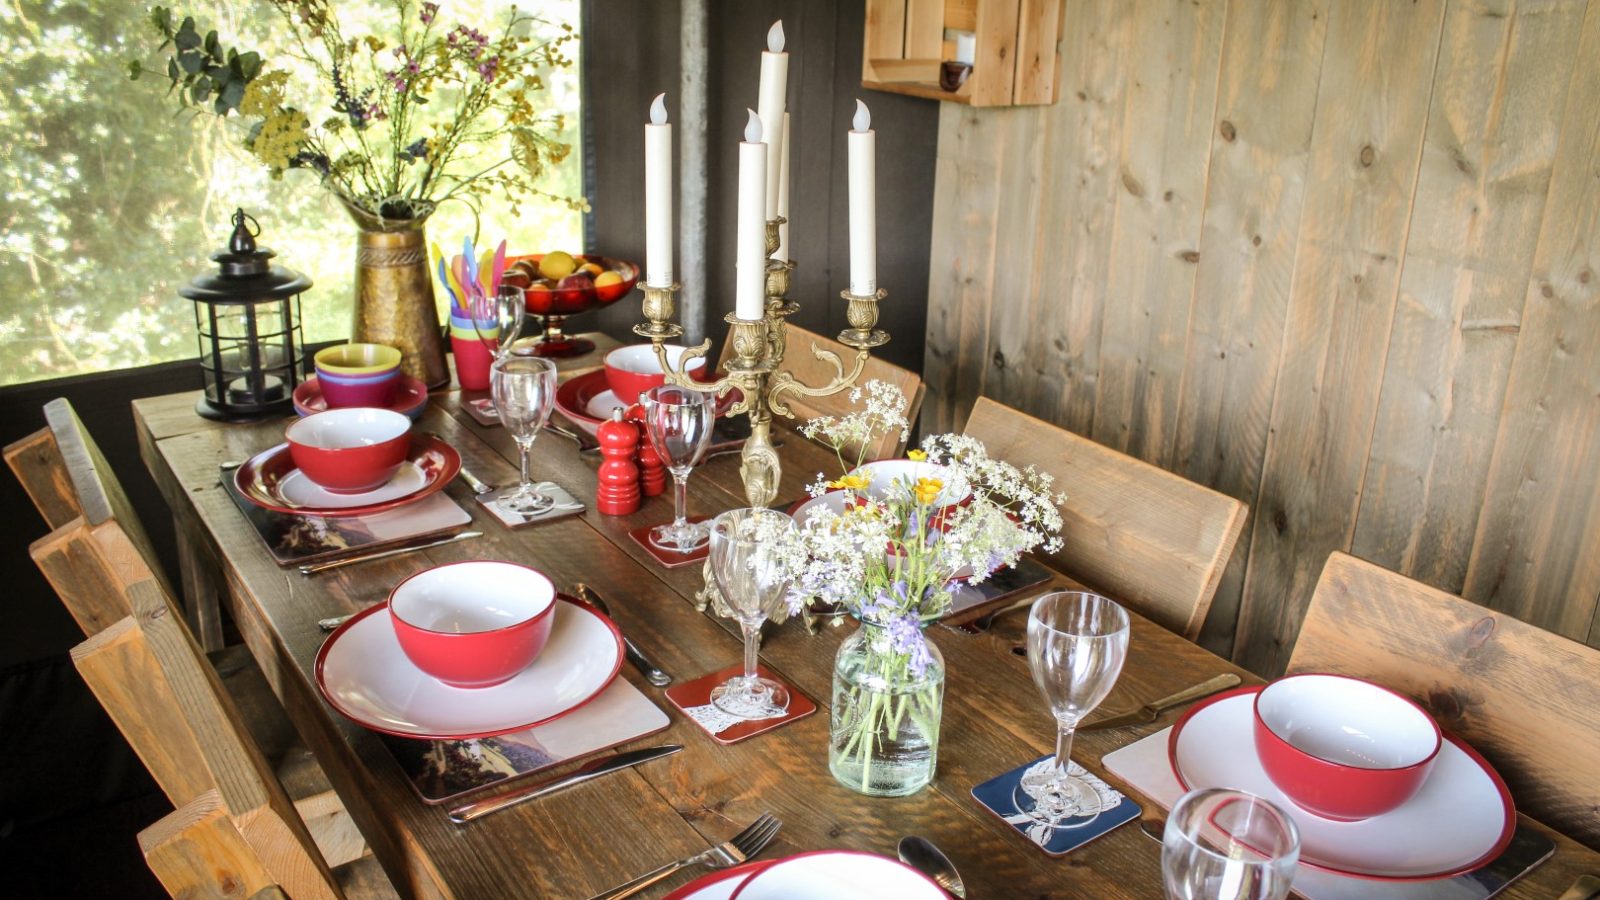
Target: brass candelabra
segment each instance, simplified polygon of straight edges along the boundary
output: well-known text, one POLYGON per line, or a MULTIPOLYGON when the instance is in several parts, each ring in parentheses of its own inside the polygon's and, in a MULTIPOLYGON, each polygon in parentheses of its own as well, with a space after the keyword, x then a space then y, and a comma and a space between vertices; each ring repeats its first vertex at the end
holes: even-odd
POLYGON ((780 370, 786 353, 786 319, 801 308, 787 297, 795 262, 769 258, 777 250, 779 226, 786 222, 780 217, 766 221, 765 240, 767 256, 764 319, 742 319, 731 313, 726 316, 732 350, 724 376, 710 383, 693 380, 687 372, 691 361, 707 356, 711 340, 687 350, 673 367, 664 344, 683 335, 683 328, 672 321, 678 284, 665 287, 644 286, 643 310, 648 322, 634 326, 635 333, 650 340, 668 383, 721 396, 736 387, 742 394, 727 414, 748 414, 752 431, 741 452, 741 475, 750 507, 768 507, 776 498, 782 466, 771 440, 772 414, 794 417, 786 396, 824 397, 855 386, 872 349, 888 342, 889 334, 876 328, 879 303, 887 294, 881 289, 869 295, 841 292, 848 302, 847 319, 851 327, 839 333, 839 341, 857 351, 848 372, 840 355, 812 344, 811 351, 816 358, 832 367, 834 375, 824 386, 805 385, 788 370, 780 370))

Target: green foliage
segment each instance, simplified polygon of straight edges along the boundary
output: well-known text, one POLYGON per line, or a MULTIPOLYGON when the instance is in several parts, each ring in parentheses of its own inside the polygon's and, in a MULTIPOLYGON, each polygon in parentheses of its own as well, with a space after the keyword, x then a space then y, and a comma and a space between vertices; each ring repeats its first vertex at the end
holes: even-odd
MULTIPOLYGON (((248 128, 238 114, 217 117, 212 92, 202 115, 174 113, 165 70, 139 66, 139 81, 124 61, 149 52, 151 24, 139 0, 32 0, 0 7, 0 166, 5 185, 0 221, 0 385, 191 357, 196 353, 193 306, 176 292, 190 278, 214 268, 207 255, 226 244, 230 212, 241 205, 263 225, 262 242, 279 253, 278 262, 309 274, 316 284, 303 298, 307 340, 335 339, 349 335, 355 229, 344 212, 302 172, 278 181, 239 145, 248 128)), ((453 204, 430 219, 430 235, 444 245, 480 228, 485 236, 508 237, 514 253, 579 248, 580 218, 561 204, 523 200, 521 214, 514 213, 515 198, 490 193, 476 210, 453 204)), ((257 0, 207 0, 205 12, 240 48, 251 47, 263 58, 284 59, 292 83, 311 84, 316 73, 296 61, 272 11, 257 0)), ((578 106, 576 76, 566 69, 548 78, 549 107, 564 111, 573 123, 578 106)), ((390 6, 373 0, 340 0, 340 14, 355 27, 388 20, 390 6)), ((568 197, 581 193, 579 168, 572 158, 548 171, 540 189, 568 197)), ((481 17, 502 17, 516 0, 472 0, 481 17)), ((543 5, 546 16, 576 18, 576 0, 543 5)))

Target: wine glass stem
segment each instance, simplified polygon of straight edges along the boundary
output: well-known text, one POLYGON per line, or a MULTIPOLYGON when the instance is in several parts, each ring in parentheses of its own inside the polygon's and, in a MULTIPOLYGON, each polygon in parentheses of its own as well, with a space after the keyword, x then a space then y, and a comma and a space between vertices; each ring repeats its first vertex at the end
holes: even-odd
POLYGON ((675 512, 674 527, 680 529, 686 525, 687 485, 688 472, 674 472, 674 498, 675 512))
POLYGON ((532 440, 525 441, 517 441, 519 453, 520 473, 521 488, 525 491, 531 486, 532 482, 530 471, 532 440))
POLYGON ((755 679, 757 672, 757 664, 760 635, 760 623, 741 622, 744 641, 744 676, 747 682, 751 682, 755 679))
POLYGON ((1058 730, 1055 757, 1055 766, 1060 777, 1067 777, 1070 771, 1070 754, 1075 734, 1076 721, 1064 724, 1058 722, 1058 730))

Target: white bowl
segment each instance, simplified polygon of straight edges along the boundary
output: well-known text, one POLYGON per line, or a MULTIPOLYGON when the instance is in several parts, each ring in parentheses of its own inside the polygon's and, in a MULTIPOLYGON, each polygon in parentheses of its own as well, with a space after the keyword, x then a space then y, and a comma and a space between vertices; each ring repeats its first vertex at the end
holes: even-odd
POLYGON ((296 420, 286 428, 285 435, 291 442, 318 449, 335 450, 376 445, 403 435, 411 429, 412 421, 404 414, 380 408, 351 407, 327 410, 296 420))
POLYGON ((1334 675, 1308 674, 1283 678, 1267 686, 1258 696, 1257 709, 1264 724, 1285 741, 1307 754, 1343 766, 1367 769, 1395 769, 1419 764, 1438 752, 1441 735, 1435 722, 1413 702, 1391 691, 1366 681, 1334 675))
POLYGON ((959 504, 971 496, 968 486, 958 480, 953 472, 943 465, 906 459, 894 459, 866 463, 853 470, 850 474, 870 474, 871 480, 869 487, 863 493, 870 498, 880 500, 891 499, 898 490, 909 496, 909 488, 921 478, 936 478, 945 483, 933 505, 941 507, 959 504))

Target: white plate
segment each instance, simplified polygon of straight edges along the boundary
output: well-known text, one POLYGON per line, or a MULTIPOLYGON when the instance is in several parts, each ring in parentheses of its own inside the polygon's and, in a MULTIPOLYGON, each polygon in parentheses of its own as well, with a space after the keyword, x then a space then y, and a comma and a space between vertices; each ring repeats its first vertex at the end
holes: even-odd
POLYGON ((403 498, 421 490, 429 484, 429 477, 413 462, 407 459, 386 484, 370 491, 352 494, 331 492, 318 485, 297 468, 288 473, 278 485, 278 492, 282 498, 296 506, 315 509, 343 509, 373 505, 403 498))
POLYGON ((851 474, 870 474, 872 481, 864 493, 871 498, 880 500, 889 499, 897 495, 909 496, 909 487, 921 478, 935 478, 945 483, 933 504, 941 507, 960 503, 970 497, 970 489, 947 467, 928 462, 905 459, 891 459, 866 463, 852 470, 851 474))
POLYGON ((621 402, 615 393, 609 388, 592 397, 586 406, 586 411, 590 416, 603 421, 611 419, 613 409, 620 407, 626 409, 628 405, 621 402))
POLYGON ((730 900, 740 885, 754 873, 773 864, 772 860, 759 860, 724 870, 710 872, 669 892, 662 900, 730 900))
POLYGON ((613 624, 599 613, 562 599, 557 606, 551 635, 539 658, 511 680, 488 688, 467 689, 448 686, 416 668, 400 648, 385 602, 358 614, 326 640, 316 658, 316 678, 323 695, 337 711, 367 728, 403 737, 434 739, 461 739, 487 737, 525 729, 557 719, 597 697, 615 678, 622 660, 621 636, 613 624))
POLYGON ((788 857, 756 872, 744 881, 732 895, 733 900, 882 900, 948 900, 947 894, 933 882, 915 870, 895 860, 875 855, 849 851, 820 851, 788 857))
POLYGON ((1403 806, 1383 815, 1356 822, 1339 822, 1316 816, 1294 805, 1268 778, 1253 749, 1253 699, 1261 688, 1248 686, 1199 703, 1176 724, 1169 740, 1169 759, 1183 790, 1220 787, 1249 791, 1278 805, 1294 819, 1301 833, 1301 862, 1313 867, 1351 876, 1383 880, 1416 880, 1440 878, 1477 869, 1500 853, 1509 841, 1516 823, 1511 797, 1493 768, 1458 738, 1448 733, 1432 772, 1418 793, 1403 806))

